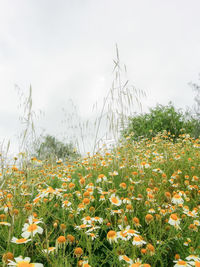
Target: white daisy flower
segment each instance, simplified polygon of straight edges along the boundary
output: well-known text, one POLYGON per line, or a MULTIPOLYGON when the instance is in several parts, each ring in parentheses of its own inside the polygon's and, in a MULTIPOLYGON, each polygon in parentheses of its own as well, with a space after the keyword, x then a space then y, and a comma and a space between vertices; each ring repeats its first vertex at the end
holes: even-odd
POLYGON ((117 233, 115 231, 111 230, 107 233, 107 239, 111 245, 112 242, 117 242, 117 233))
POLYGON ((68 209, 71 205, 72 203, 70 201, 66 200, 64 202, 63 200, 62 207, 63 208, 64 208, 68 209))
POLYGON ((101 224, 103 223, 103 218, 97 217, 98 216, 94 217, 93 216, 92 221, 93 221, 97 222, 101 224))
POLYGON ((28 221, 28 223, 25 223, 22 229, 22 237, 27 239, 29 237, 35 236, 36 233, 42 234, 43 232, 43 228, 41 228, 38 224, 43 222, 39 220, 34 218, 33 216, 29 216, 28 221))
POLYGON ((87 228, 91 227, 91 225, 82 224, 82 225, 77 226, 73 227, 78 230, 86 229, 87 228))
POLYGON ((3 221, 1 223, 0 221, 0 225, 12 226, 11 225, 11 224, 7 222, 3 221))
POLYGON ((115 196, 115 194, 112 194, 109 199, 112 204, 118 206, 120 206, 122 202, 118 196, 115 196))
POLYGON ((132 264, 133 262, 128 256, 124 255, 120 255, 119 258, 120 261, 124 260, 126 263, 132 264))
POLYGON ((197 260, 189 262, 191 265, 196 267, 200 266, 200 260, 197 260))
POLYGON ((97 235, 99 234, 89 233, 91 232, 86 232, 87 235, 91 237, 92 241, 99 236, 97 235))
POLYGON ((30 263, 31 259, 29 257, 25 257, 24 260, 22 256, 20 256, 13 259, 16 261, 9 260, 8 266, 23 267, 29 266, 34 267, 43 267, 43 264, 39 263, 30 263))
POLYGON ((179 259, 178 261, 173 261, 177 264, 174 265, 174 267, 191 267, 191 266, 190 262, 182 261, 184 260, 179 259))
POLYGON ((120 210, 111 210, 111 215, 117 214, 121 214, 123 212, 120 210))
POLYGON ((175 194, 172 198, 172 203, 177 205, 185 203, 184 202, 184 201, 181 196, 180 194, 175 194))
POLYGON ((15 237, 14 236, 11 240, 12 243, 19 244, 24 244, 29 242, 30 240, 31 242, 31 239, 21 238, 19 239, 15 237))
POLYGON ((171 214, 169 219, 168 223, 178 229, 180 229, 179 223, 180 225, 180 220, 177 216, 176 214, 171 214))
POLYGON ((42 252, 44 253, 48 253, 48 254, 52 252, 55 252, 53 251, 57 248, 55 247, 50 247, 47 249, 43 249, 42 252))
POLYGON ((102 181, 107 181, 107 177, 103 174, 99 174, 97 179, 96 182, 99 183, 104 182, 102 181))
POLYGON ((131 200, 128 198, 124 198, 123 201, 123 203, 127 204, 131 204, 131 200))
POLYGON ((196 226, 200 226, 200 221, 198 220, 194 220, 193 222, 196 226))
POLYGON ((88 224, 89 225, 90 223, 90 226, 92 222, 92 218, 89 216, 87 216, 81 219, 83 222, 83 224, 88 224))
POLYGON ((139 236, 134 236, 132 243, 135 247, 136 246, 140 247, 144 244, 146 244, 146 242, 139 236))
POLYGON ((187 261, 191 260, 196 261, 200 261, 200 257, 199 257, 195 255, 188 255, 190 256, 186 257, 186 260, 189 260, 187 261))

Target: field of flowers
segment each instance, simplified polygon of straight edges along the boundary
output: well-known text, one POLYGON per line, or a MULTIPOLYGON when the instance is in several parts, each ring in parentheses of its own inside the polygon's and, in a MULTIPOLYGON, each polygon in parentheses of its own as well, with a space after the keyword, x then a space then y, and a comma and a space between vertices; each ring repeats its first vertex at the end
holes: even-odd
POLYGON ((66 267, 70 266, 91 267, 123 266, 140 267, 200 266, 200 149, 199 140, 194 140, 187 135, 182 135, 174 144, 169 133, 157 136, 151 140, 143 139, 137 142, 133 141, 129 137, 117 147, 111 151, 103 148, 93 156, 88 156, 75 162, 65 162, 59 161, 54 165, 32 158, 29 165, 24 164, 22 168, 16 168, 20 155, 15 160, 14 164, 6 170, 5 177, 6 181, 0 191, 0 266, 36 267, 45 266, 66 267))

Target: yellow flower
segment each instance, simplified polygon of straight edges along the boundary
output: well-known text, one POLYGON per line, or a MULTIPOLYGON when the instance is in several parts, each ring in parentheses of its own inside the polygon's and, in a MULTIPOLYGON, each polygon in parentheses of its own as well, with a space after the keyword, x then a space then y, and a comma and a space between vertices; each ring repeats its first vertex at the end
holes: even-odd
POLYGON ((117 242, 117 233, 115 231, 111 230, 107 233, 107 238, 110 243, 115 242, 117 242))

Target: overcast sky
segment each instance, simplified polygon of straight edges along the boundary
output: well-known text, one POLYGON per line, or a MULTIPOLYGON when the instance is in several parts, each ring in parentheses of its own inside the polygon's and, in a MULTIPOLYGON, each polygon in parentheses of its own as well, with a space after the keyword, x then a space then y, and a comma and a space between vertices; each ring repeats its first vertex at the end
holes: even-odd
POLYGON ((18 134, 20 125, 18 119, 20 112, 18 108, 19 98, 15 84, 27 95, 31 83, 33 90, 33 106, 36 111, 42 110, 44 114, 41 119, 43 128, 49 133, 59 135, 63 130, 62 121, 63 117, 62 108, 70 107, 69 99, 73 100, 83 118, 91 118, 93 104, 103 98, 110 88, 112 81, 113 60, 115 56, 115 44, 118 44, 121 61, 126 64, 129 80, 137 88, 144 90, 147 96, 142 102, 144 110, 154 106, 158 103, 167 104, 170 100, 179 108, 191 107, 194 103, 194 93, 188 83, 192 81, 198 83, 198 75, 200 71, 200 18, 199 14, 200 0, 129 0, 14 0, 0 0, 0 135, 1 141, 11 139, 18 134))

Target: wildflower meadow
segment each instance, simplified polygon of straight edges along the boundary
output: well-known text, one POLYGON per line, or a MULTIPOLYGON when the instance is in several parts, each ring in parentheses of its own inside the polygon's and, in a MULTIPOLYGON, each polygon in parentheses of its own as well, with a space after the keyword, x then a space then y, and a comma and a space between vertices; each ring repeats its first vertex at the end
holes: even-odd
POLYGON ((200 185, 199 181, 200 167, 200 146, 199 139, 195 139, 186 134, 181 134, 175 143, 170 133, 165 132, 150 139, 144 138, 138 141, 133 141, 130 136, 126 137, 114 148, 108 149, 104 146, 97 152, 75 161, 66 161, 58 160, 55 164, 32 157, 27 165, 22 163, 26 155, 21 153, 14 158, 12 165, 3 170, 0 181, 0 266, 37 267, 45 266, 66 267, 74 266, 85 267, 101 267, 111 266, 140 267, 200 266, 200 185))

